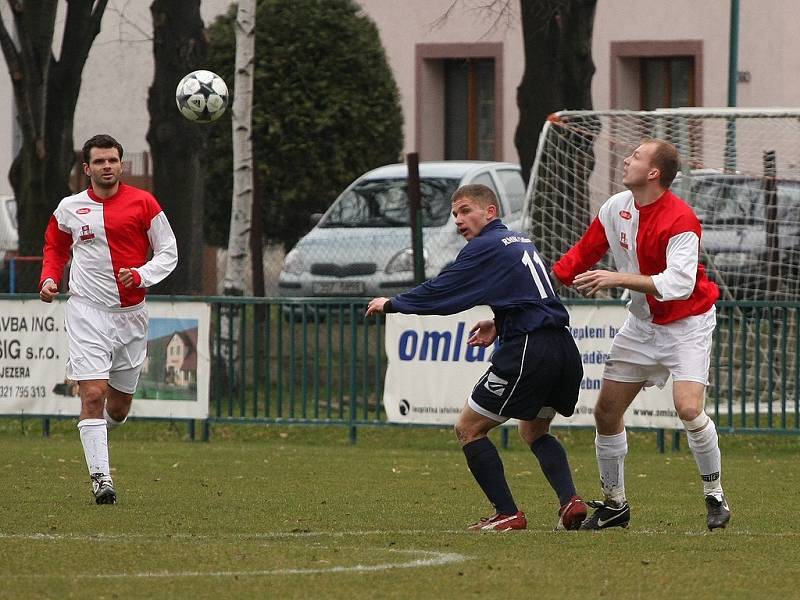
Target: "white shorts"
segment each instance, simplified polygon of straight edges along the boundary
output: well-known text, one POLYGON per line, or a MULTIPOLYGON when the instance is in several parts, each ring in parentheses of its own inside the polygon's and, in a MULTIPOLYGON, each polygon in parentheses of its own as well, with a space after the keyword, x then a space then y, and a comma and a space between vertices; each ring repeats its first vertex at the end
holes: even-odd
POLYGON ((76 297, 71 297, 65 306, 65 324, 69 342, 69 358, 67 364, 67 377, 74 380, 107 379, 110 386, 124 393, 133 394, 146 358, 148 323, 148 312, 144 302, 133 307, 121 309, 109 309, 76 297))
POLYGON ((644 382, 645 387, 655 385, 662 388, 670 375, 677 381, 693 381, 708 385, 712 337, 716 324, 716 311, 714 307, 702 315, 688 317, 663 326, 640 319, 629 313, 625 323, 614 338, 610 353, 610 357, 605 366, 603 378, 619 382, 644 382))

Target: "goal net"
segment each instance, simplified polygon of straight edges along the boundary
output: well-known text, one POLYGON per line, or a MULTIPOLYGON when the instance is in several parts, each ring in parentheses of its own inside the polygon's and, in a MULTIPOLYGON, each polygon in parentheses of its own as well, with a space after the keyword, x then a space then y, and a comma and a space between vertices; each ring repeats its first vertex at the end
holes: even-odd
MULTIPOLYGON (((625 189, 622 183, 623 160, 647 137, 663 138, 677 145, 683 164, 671 189, 693 207, 702 224, 701 257, 710 278, 720 286, 721 300, 736 301, 720 308, 716 361, 712 382, 717 400, 722 402, 729 420, 734 412, 742 415, 736 425, 745 426, 761 411, 777 409, 776 401, 787 410, 786 397, 795 397, 798 389, 797 336, 797 304, 784 304, 776 320, 775 309, 746 303, 750 301, 796 301, 800 300, 800 110, 668 109, 652 111, 564 111, 551 116, 542 130, 528 188, 524 226, 550 265, 577 241, 608 197, 625 189), (779 346, 781 354, 772 353, 779 346)), ((597 268, 614 268, 610 252, 597 268)), ((576 297, 574 290, 561 290, 562 296, 576 297)), ((791 411, 797 419, 797 402, 791 401, 791 411)))
POLYGON ((800 111, 719 109, 667 109, 652 111, 570 111, 553 114, 544 127, 532 169, 525 215, 525 228, 532 233, 543 256, 552 263, 579 239, 603 202, 612 195, 625 189, 622 183, 623 162, 645 137, 657 137, 674 143, 680 151, 683 166, 671 189, 693 207, 703 226, 701 258, 711 278, 719 284, 722 300, 800 300, 800 111))

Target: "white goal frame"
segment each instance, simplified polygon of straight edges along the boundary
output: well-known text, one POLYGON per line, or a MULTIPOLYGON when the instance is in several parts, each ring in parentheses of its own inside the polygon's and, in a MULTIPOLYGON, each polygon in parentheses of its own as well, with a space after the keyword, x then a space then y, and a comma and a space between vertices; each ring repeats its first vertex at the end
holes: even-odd
MULTIPOLYGON (((709 198, 696 190, 698 178, 715 176, 725 187, 733 202, 749 195, 749 187, 766 187, 769 178, 786 184, 788 197, 781 188, 773 197, 757 200, 742 223, 728 222, 721 233, 719 223, 704 224, 703 261, 712 277, 719 283, 724 300, 800 300, 800 206, 800 168, 800 109, 778 108, 754 109, 713 108, 682 108, 647 111, 610 110, 606 111, 562 111, 551 115, 543 126, 530 176, 523 218, 523 230, 530 233, 545 259, 552 264, 578 239, 607 198, 624 189, 621 182, 622 160, 646 137, 658 137, 675 143, 681 153, 682 168, 673 190, 691 205, 717 206, 709 198), (770 280, 759 281, 751 264, 747 282, 735 262, 755 263, 766 258, 768 263, 762 273, 770 280), (743 242, 731 237, 745 229, 753 235, 743 242), (763 209, 770 201, 778 206, 777 213, 763 209), (746 190, 732 189, 741 184, 746 190)), ((713 221, 713 210, 703 213, 713 221)), ((614 268, 610 261, 602 264, 614 268)))

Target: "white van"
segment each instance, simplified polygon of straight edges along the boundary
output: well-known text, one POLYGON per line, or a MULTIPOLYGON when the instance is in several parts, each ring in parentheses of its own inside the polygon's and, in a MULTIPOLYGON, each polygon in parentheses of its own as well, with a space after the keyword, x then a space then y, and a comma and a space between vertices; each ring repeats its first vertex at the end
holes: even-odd
POLYGON ((17 207, 14 197, 8 196, 0 196, 0 269, 2 269, 4 260, 7 254, 17 254, 18 246, 17 207))
MULTIPOLYGON (((280 295, 285 297, 376 296, 393 296, 413 286, 413 259, 407 191, 407 164, 395 164, 377 168, 361 176, 340 195, 309 233, 286 255, 278 283, 280 295)), ((423 249, 426 279, 435 276, 453 260, 466 242, 456 229, 451 211, 451 195, 458 187, 468 184, 484 184, 494 190, 500 202, 500 217, 512 229, 520 228, 525 189, 519 166, 511 163, 467 161, 420 162, 421 211, 423 222, 423 249)))

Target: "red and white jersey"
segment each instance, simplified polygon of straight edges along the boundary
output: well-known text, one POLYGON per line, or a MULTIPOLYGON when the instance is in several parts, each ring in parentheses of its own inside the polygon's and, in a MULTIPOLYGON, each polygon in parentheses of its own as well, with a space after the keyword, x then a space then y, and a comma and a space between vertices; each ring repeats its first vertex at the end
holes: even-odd
POLYGON ((69 292, 94 304, 111 308, 125 308, 141 303, 145 299, 146 288, 164 279, 177 265, 177 247, 175 237, 168 221, 157 201, 149 192, 121 183, 117 193, 106 199, 99 199, 90 189, 62 199, 50 219, 45 234, 44 256, 40 285, 48 278, 59 284, 66 264, 72 251, 69 285, 69 292), (139 287, 126 288, 116 279, 120 268, 135 268, 141 279, 139 287), (153 252, 152 260, 147 260, 151 247, 153 252))
POLYGON ((610 247, 618 271, 651 276, 660 297, 631 291, 630 312, 637 317, 662 325, 690 316, 699 315, 708 311, 719 297, 719 288, 707 278, 704 266, 699 263, 699 247, 701 235, 701 225, 693 210, 682 200, 667 189, 653 204, 637 207, 632 191, 624 191, 613 196, 606 201, 584 235, 553 267, 554 274, 566 285, 571 285, 575 276, 589 269, 604 256, 610 247))

